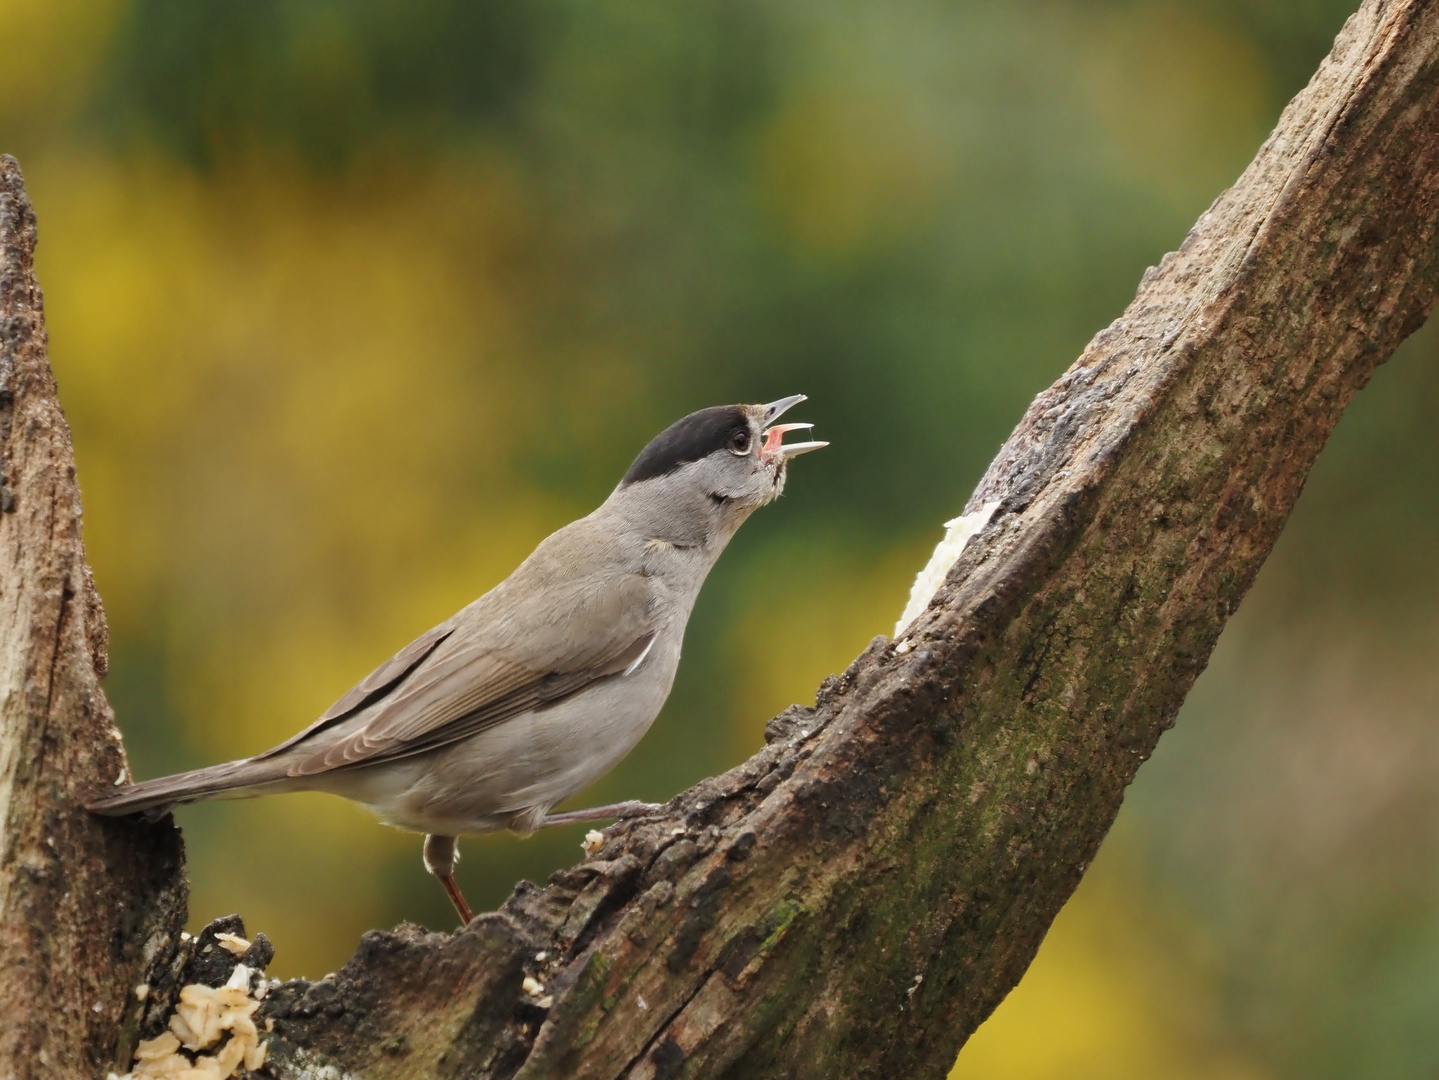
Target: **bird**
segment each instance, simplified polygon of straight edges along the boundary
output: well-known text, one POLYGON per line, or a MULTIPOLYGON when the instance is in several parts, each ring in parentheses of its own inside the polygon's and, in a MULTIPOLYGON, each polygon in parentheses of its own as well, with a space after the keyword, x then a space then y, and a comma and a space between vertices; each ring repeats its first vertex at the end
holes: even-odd
POLYGON ((155 821, 182 803, 300 791, 324 791, 359 802, 388 824, 425 835, 422 863, 444 888, 464 925, 473 915, 454 878, 458 837, 508 829, 523 836, 548 826, 651 814, 660 808, 637 800, 553 814, 552 809, 605 775, 639 743, 667 701, 678 668, 685 629, 704 581, 732 537, 753 512, 782 494, 789 460, 829 444, 818 441, 783 443, 787 432, 813 429, 812 423, 773 423, 806 396, 797 394, 767 404, 714 406, 693 412, 669 426, 646 445, 599 508, 549 535, 505 580, 380 664, 302 732, 254 757, 111 788, 86 803, 93 813, 114 816, 140 813, 155 821))

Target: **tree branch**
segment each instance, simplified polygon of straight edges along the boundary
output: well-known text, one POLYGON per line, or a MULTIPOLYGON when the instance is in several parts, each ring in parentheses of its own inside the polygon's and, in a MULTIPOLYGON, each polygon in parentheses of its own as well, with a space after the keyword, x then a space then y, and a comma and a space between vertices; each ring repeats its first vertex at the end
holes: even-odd
POLYGON ((124 749, 99 684, 106 667, 106 623, 82 548, 80 504, 70 434, 60 408, 47 356, 41 293, 32 269, 37 227, 16 161, 0 156, 0 999, 7 1006, 0 1030, 0 1076, 13 1077, 92 1076, 128 1066, 139 1026, 139 1005, 130 988, 160 976, 157 957, 176 944, 185 920, 183 850, 177 828, 92 817, 81 806, 83 797, 125 769, 124 749))
MULTIPOLYGON (((969 510, 998 505, 899 644, 878 637, 841 678, 826 681, 812 710, 795 706, 770 723, 770 744, 746 763, 675 798, 660 817, 612 825, 601 850, 540 888, 523 883, 502 908, 454 935, 372 931, 336 978, 272 990, 263 1010, 275 1023, 270 1070, 285 1078, 325 1065, 366 1076, 639 1077, 943 1076, 964 1040, 1017 982, 1115 817, 1127 785, 1167 728, 1298 499, 1307 472, 1353 394, 1427 315, 1435 299, 1439 182, 1439 5, 1418 0, 1368 0, 1238 182, 1205 213, 1179 250, 1146 273, 1135 301, 1031 407, 970 500, 969 510)), ((104 833, 61 802, 66 828, 92 838, 104 833)), ((100 878, 95 885, 119 895, 138 881, 100 878)), ((98 785, 119 751, 98 767, 81 763, 98 785)), ((99 930, 80 920, 65 930, 78 940, 99 930)), ((136 912, 164 907, 135 892, 136 912)), ((11 820, 36 823, 12 801, 11 820)))

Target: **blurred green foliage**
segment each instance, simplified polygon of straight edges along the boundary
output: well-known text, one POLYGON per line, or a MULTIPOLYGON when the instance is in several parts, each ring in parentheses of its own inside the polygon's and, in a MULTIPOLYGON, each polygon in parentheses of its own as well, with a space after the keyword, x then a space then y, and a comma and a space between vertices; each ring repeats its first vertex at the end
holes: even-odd
POLYGON ((348 166, 365 150, 391 140, 407 151, 425 154, 444 142, 511 121, 531 90, 548 28, 544 6, 486 1, 477 3, 352 0, 348 3, 222 0, 200 6, 178 0, 142 0, 131 5, 113 45, 108 77, 94 105, 122 141, 149 137, 198 166, 217 168, 239 151, 289 149, 310 165, 332 172, 348 166))
MULTIPOLYGON (((39 213, 53 358, 77 441, 89 549, 113 627, 112 697, 140 776, 256 752, 304 725, 377 661, 500 579, 545 533, 595 505, 650 435, 690 408, 802 391, 829 449, 797 464, 786 497, 746 526, 701 596, 674 697, 645 744, 589 797, 665 797, 753 751, 766 720, 893 625, 915 571, 1029 401, 1122 309, 1139 278, 1242 167, 1331 43, 1353 0, 1057 0, 1013 3, 700 0, 682 5, 562 0, 0 0, 7 30, 0 82, 2 148, 20 156, 39 213)), ((1421 1077, 1439 1061, 1439 841, 1435 736, 1438 342, 1421 334, 1362 394, 1322 459, 1288 532, 1027 979, 960 1057, 961 1077, 1421 1077)), ((184 808, 196 923, 235 909, 277 941, 279 973, 318 975, 339 966, 364 928, 410 919, 448 928, 448 903, 420 868, 419 844, 336 799, 295 797, 184 808)), ((578 831, 469 840, 460 876, 473 901, 493 906, 520 876, 538 879, 577 856, 578 831)))

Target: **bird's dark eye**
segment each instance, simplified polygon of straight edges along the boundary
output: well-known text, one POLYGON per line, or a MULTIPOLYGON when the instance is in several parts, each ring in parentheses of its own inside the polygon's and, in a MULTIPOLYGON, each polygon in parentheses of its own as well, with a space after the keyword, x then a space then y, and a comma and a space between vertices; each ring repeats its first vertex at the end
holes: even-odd
POLYGON ((749 450, 751 439, 750 433, 744 429, 738 429, 733 434, 731 438, 731 451, 740 455, 746 454, 749 450))

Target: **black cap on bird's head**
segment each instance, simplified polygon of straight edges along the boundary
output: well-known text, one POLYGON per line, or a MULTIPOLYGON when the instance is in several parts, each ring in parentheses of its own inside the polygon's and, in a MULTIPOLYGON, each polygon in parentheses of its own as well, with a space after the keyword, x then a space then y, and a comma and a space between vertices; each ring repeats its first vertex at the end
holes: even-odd
POLYGON ((777 471, 791 458, 829 444, 813 441, 783 445, 783 435, 789 431, 813 428, 811 423, 801 423, 767 426, 790 408, 806 400, 806 395, 793 395, 765 405, 731 405, 710 407, 690 414, 671 425, 652 440, 636 458, 620 483, 624 486, 669 474, 689 463, 703 460, 720 451, 741 458, 753 457, 756 462, 777 471))

